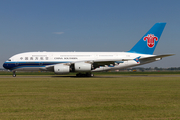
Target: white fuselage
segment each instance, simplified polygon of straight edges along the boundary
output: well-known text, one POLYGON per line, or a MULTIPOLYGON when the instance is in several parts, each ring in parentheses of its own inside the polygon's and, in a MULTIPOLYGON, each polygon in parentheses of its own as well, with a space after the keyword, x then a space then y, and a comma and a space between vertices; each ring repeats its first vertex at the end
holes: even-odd
POLYGON ((155 55, 141 54, 126 52, 25 52, 27 53, 23 53, 17 54, 13 56, 7 61, 4 63, 4 67, 7 69, 17 71, 34 71, 47 70, 44 68, 58 64, 72 64, 80 62, 87 62, 94 63, 98 62, 99 63, 103 63, 103 65, 100 65, 92 70, 92 72, 98 71, 111 70, 120 69, 134 66, 144 64, 143 62, 138 63, 134 60, 132 59, 139 57, 144 58, 152 56, 154 56, 155 55), (115 61, 114 63, 110 64, 108 64, 108 61, 115 61), (106 63, 107 61, 107 65, 106 63), (7 67, 6 65, 7 63, 7 67))

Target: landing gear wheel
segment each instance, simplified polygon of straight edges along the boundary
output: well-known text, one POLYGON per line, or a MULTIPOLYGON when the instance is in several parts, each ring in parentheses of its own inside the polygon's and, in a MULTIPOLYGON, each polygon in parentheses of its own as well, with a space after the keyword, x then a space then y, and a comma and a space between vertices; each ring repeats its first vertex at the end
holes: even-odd
POLYGON ((93 77, 95 75, 91 73, 86 73, 86 77, 93 77))
POLYGON ((16 73, 17 72, 13 71, 13 77, 16 77, 16 73))
POLYGON ((94 74, 92 73, 91 72, 90 77, 94 77, 94 74))
POLYGON ((75 75, 77 76, 75 77, 93 77, 95 75, 91 73, 81 74, 83 73, 79 73, 75 75))
POLYGON ((13 74, 13 77, 16 77, 16 74, 13 74))

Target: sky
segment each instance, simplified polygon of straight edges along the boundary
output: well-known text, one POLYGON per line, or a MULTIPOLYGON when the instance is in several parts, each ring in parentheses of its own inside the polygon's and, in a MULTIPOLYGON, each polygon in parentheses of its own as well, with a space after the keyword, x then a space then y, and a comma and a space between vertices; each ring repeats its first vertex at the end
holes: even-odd
POLYGON ((154 54, 160 55, 161 54, 177 54, 170 57, 164 58, 160 61, 141 66, 142 67, 161 67, 165 68, 172 67, 180 67, 180 52, 179 54, 180 46, 180 42, 179 38, 180 30, 180 0, 105 0, 0 0, 0 68, 2 68, 2 64, 9 58, 14 55, 19 53, 26 52, 44 51, 57 52, 73 51, 80 52, 118 52, 129 51, 141 38, 156 22, 165 22, 167 23, 159 42, 155 50, 154 54))

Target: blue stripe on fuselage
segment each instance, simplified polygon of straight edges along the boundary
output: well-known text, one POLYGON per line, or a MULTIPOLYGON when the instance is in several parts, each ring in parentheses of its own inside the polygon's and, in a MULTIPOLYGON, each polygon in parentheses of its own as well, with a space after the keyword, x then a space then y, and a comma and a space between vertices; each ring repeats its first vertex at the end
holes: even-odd
POLYGON ((10 61, 6 62, 3 64, 3 66, 5 69, 14 70, 19 68, 28 67, 44 67, 48 65, 52 65, 62 63, 70 63, 68 62, 63 61, 65 62, 8 62, 10 61))

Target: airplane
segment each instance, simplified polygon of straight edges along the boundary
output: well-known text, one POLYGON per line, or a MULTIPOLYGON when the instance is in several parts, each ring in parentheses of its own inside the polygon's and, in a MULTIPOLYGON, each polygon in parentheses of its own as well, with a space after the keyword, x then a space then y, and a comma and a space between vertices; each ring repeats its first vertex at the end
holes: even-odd
POLYGON ((149 63, 160 60, 164 57, 171 56, 175 54, 153 55, 153 53, 155 49, 166 24, 167 23, 156 23, 132 48, 132 49, 126 52, 28 52, 17 54, 8 59, 3 65, 4 68, 13 71, 13 77, 16 77, 16 71, 50 71, 55 73, 56 74, 67 74, 71 72, 75 72, 77 77, 86 76, 90 77, 94 76, 93 72, 116 70, 132 67, 149 63))

